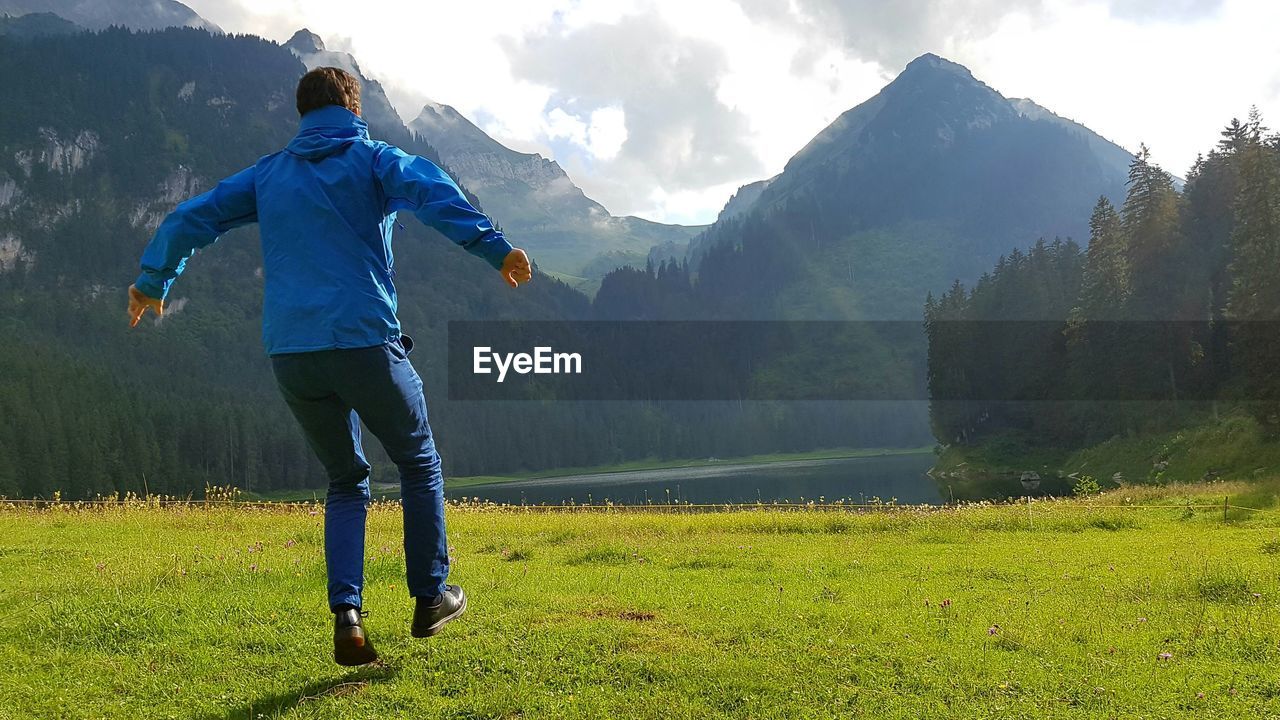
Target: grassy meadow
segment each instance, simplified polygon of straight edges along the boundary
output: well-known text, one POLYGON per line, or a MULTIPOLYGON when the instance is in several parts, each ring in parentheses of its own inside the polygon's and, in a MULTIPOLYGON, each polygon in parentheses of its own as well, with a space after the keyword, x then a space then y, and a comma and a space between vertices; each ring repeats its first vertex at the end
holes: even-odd
POLYGON ((366 625, 385 662, 353 671, 331 664, 322 551, 323 510, 312 507, 158 507, 139 502, 102 508, 0 506, 0 660, 8 670, 0 684, 0 718, 1176 718, 1280 718, 1280 518, 1274 494, 1235 483, 1166 489, 1131 488, 1088 499, 927 510, 754 510, 701 514, 618 511, 539 512, 479 507, 454 507, 449 513, 455 580, 467 588, 469 613, 434 640, 410 639, 398 505, 380 502, 369 517, 366 625), (1224 494, 1261 512, 1221 507, 1224 494))

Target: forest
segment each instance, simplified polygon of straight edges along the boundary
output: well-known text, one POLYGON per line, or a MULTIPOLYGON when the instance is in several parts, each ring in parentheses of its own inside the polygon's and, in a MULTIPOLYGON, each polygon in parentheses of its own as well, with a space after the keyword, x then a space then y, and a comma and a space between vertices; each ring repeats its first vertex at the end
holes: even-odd
POLYGON ((1088 248, 1067 240, 1041 241, 1027 251, 1013 250, 969 288, 958 281, 940 297, 928 296, 925 307, 932 428, 940 444, 972 446, 999 440, 1031 447, 1081 448, 1110 438, 1170 431, 1236 408, 1251 414, 1267 437, 1280 434, 1280 343, 1275 322, 1280 313, 1280 137, 1268 130, 1255 109, 1246 121, 1232 120, 1214 149, 1197 159, 1180 192, 1172 175, 1154 164, 1144 146, 1130 166, 1127 194, 1120 208, 1101 197, 1092 212, 1088 248))

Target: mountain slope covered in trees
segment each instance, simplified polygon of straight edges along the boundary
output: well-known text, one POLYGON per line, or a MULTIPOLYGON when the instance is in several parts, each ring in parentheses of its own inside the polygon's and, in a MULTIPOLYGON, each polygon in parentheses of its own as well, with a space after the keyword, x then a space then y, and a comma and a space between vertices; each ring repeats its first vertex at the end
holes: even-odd
MULTIPOLYGON (((1277 340, 1280 300, 1280 137, 1267 131, 1256 113, 1247 122, 1231 121, 1217 146, 1197 161, 1179 193, 1170 174, 1151 163, 1145 147, 1130 165, 1127 195, 1119 206, 1102 197, 1091 212, 1089 248, 1059 243, 1011 253, 970 288, 959 282, 926 305, 933 428, 939 442, 961 449, 996 445, 1030 454, 1041 448, 1071 451, 1116 438, 1151 436, 1193 426, 1236 408, 1251 415, 1263 440, 1280 437, 1280 344, 1277 340), (1011 390, 1040 402, 1017 402, 1011 390)), ((1150 456, 1151 477, 1157 480, 1167 467, 1169 448, 1150 456)), ((1256 470, 1262 458, 1238 458, 1245 471, 1256 470)))

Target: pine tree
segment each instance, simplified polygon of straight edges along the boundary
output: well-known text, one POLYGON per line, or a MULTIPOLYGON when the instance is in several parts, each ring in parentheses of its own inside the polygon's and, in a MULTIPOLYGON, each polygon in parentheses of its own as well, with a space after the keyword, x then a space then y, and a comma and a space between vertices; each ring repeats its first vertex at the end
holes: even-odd
POLYGON ((1232 324, 1233 355, 1243 377, 1249 407, 1270 435, 1280 434, 1280 379, 1275 371, 1280 362, 1280 341, 1276 337, 1277 322, 1280 318, 1280 274, 1276 271, 1280 260, 1280 138, 1268 137, 1256 109, 1251 112, 1244 143, 1238 151, 1240 158, 1240 188, 1236 203, 1235 223, 1232 239, 1234 256, 1231 264, 1232 282, 1227 311, 1232 324))
POLYGON ((1232 238, 1234 254, 1231 266, 1233 282, 1229 297, 1228 315, 1235 320, 1271 320, 1280 315, 1280 284, 1277 280, 1277 262, 1280 258, 1280 175, 1277 169, 1277 138, 1263 138, 1265 130, 1255 110, 1251 115, 1247 137, 1240 151, 1241 186, 1236 202, 1236 222, 1232 238))
POLYGON ((1120 224, 1124 234, 1125 259, 1130 275, 1129 314, 1137 318, 1167 319, 1171 306, 1169 301, 1178 292, 1175 283, 1180 279, 1179 256, 1178 197, 1171 175, 1150 160, 1150 150, 1143 144, 1130 166, 1127 195, 1122 211, 1120 224))
POLYGON ((1077 303, 1078 313, 1085 319, 1113 318, 1118 316, 1127 303, 1130 289, 1129 267, 1127 258, 1128 250, 1119 213, 1106 197, 1100 197, 1093 211, 1090 221, 1091 236, 1086 256, 1081 294, 1077 303))

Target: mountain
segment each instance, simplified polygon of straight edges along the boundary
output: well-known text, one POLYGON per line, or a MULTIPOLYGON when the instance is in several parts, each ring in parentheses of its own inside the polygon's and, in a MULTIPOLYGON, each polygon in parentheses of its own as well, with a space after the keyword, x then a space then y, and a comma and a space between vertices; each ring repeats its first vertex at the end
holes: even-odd
POLYGON ((776 178, 771 178, 766 180, 758 181, 741 186, 727 202, 717 216, 717 220, 726 220, 747 212, 756 201, 776 178))
POLYGON ((1067 129, 1085 140, 1093 154, 1113 173, 1127 173, 1134 158, 1133 154, 1110 141, 1078 122, 1059 116, 1030 99, 1022 98, 1013 98, 1008 101, 1023 117, 1033 120, 1054 123, 1067 129))
POLYGON ((158 30, 170 27, 193 27, 219 33, 223 32, 218 26, 204 19, 189 7, 175 0, 0 0, 0 15, 19 16, 36 13, 50 13, 87 29, 98 30, 114 25, 126 27, 137 30, 158 30))
POLYGON ((692 241, 685 257, 697 271, 698 299, 690 304, 704 313, 769 318, 873 318, 918 319, 926 293, 942 291, 957 278, 972 282, 1014 247, 1028 247, 1041 238, 1087 238, 1090 211, 1099 196, 1122 199, 1130 154, 1091 131, 1024 100, 1011 101, 973 76, 965 67, 928 53, 916 59, 875 96, 841 115, 790 159, 782 172, 763 186, 742 188, 748 202, 733 201, 713 226, 692 241))
POLYGON ((451 106, 429 102, 409 127, 436 148, 447 166, 488 202, 486 208, 521 245, 529 249, 541 268, 549 270, 582 289, 591 290, 606 273, 624 265, 644 265, 651 247, 668 243, 684 243, 702 228, 657 223, 634 217, 616 217, 582 192, 556 162, 538 154, 517 152, 497 142, 451 106))
POLYGON ((384 129, 383 137, 394 144, 399 144, 405 141, 404 123, 388 99, 380 83, 365 76, 352 54, 327 51, 320 37, 304 28, 296 32, 284 45, 309 69, 324 66, 338 67, 350 73, 361 81, 361 115, 373 127, 384 129), (386 136, 385 130, 391 130, 396 136, 394 140, 386 136))

